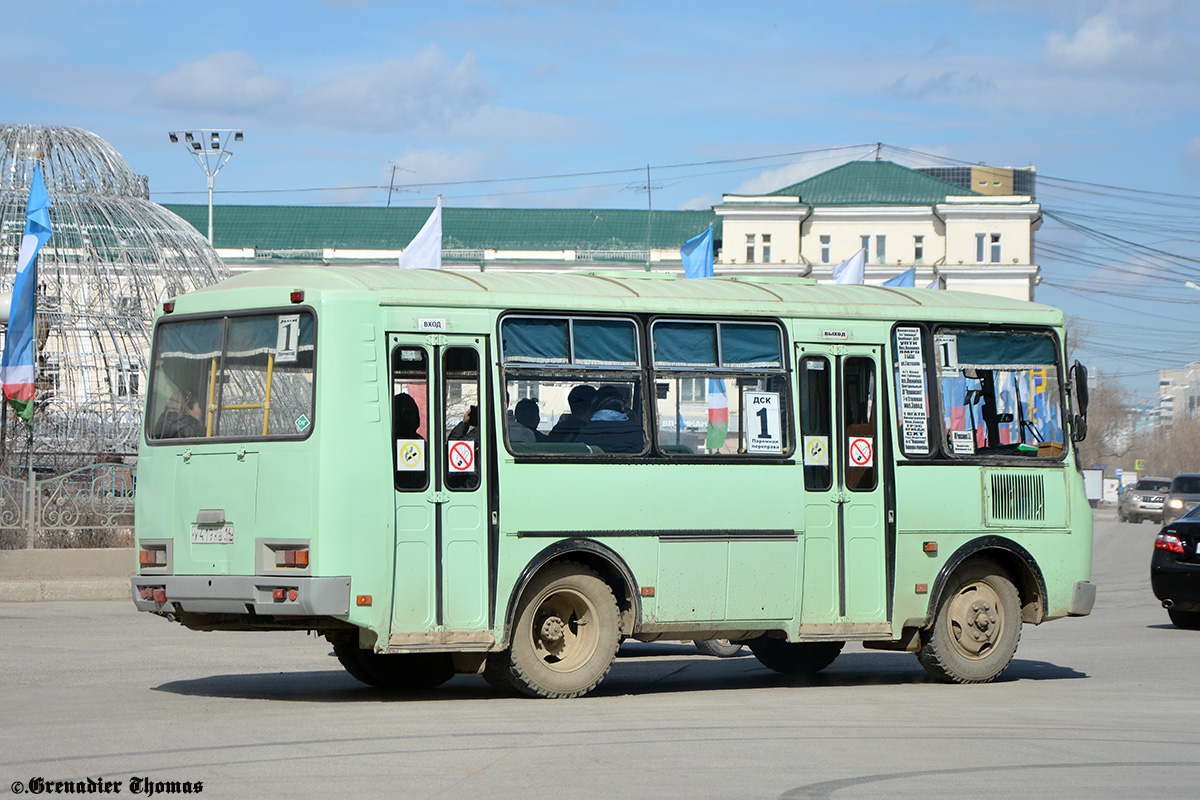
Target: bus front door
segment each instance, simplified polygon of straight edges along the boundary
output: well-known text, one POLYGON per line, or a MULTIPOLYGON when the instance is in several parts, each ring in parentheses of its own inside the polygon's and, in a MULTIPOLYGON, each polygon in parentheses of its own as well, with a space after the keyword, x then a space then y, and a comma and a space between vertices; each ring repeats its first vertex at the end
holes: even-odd
POLYGON ((395 477, 395 523, 394 580, 389 645, 397 650, 443 647, 450 649, 481 649, 494 641, 491 631, 489 474, 486 468, 488 439, 483 370, 487 354, 487 337, 390 334, 389 339, 392 403, 392 454, 395 477))
POLYGON ((879 378, 882 347, 865 345, 805 343, 795 345, 804 471, 804 563, 800 633, 812 636, 868 638, 890 634, 887 597, 886 521, 882 466, 888 456, 880 430, 882 393, 879 378))

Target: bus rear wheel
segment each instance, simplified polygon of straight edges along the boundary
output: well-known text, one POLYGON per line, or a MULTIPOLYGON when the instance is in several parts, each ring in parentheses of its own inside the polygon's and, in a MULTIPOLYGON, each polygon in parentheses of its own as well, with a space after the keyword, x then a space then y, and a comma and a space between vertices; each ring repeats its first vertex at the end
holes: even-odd
POLYGON ((932 627, 922 633, 922 645, 916 657, 931 676, 942 681, 956 683, 982 683, 992 681, 1006 669, 1015 654, 1019 641, 1021 624, 1019 595, 1014 585, 1001 568, 991 561, 979 560, 966 563, 955 572, 941 599, 932 627))
POLYGON ((837 658, 844 646, 845 642, 810 642, 790 643, 778 638, 769 638, 764 636, 749 642, 749 646, 753 654, 760 663, 774 671, 791 675, 814 674, 829 666, 837 658))
POLYGON ((703 654, 720 658, 727 658, 737 656, 741 651, 743 646, 739 643, 732 643, 726 639, 713 639, 711 640, 693 640, 693 643, 697 650, 703 654))
POLYGON ((620 642, 619 613, 611 588, 594 571, 578 563, 563 562, 547 567, 534 578, 524 592, 517 611, 510 649, 489 655, 484 676, 491 685, 510 688, 530 696, 550 698, 567 698, 580 696, 592 690, 608 674, 620 642))
POLYGON ((381 654, 359 648, 356 641, 342 641, 333 644, 334 652, 339 661, 351 676, 364 683, 379 688, 404 691, 419 691, 434 688, 448 681, 455 674, 450 654, 435 653, 405 654, 381 654))

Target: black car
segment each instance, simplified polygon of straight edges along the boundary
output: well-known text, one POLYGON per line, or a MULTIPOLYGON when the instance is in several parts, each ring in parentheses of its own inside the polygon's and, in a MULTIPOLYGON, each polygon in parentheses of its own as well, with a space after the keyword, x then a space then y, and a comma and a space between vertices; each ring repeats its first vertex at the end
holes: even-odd
POLYGON ((1151 566, 1151 583, 1154 594, 1166 609, 1173 624, 1181 628, 1200 629, 1200 506, 1164 526, 1156 537, 1151 566))

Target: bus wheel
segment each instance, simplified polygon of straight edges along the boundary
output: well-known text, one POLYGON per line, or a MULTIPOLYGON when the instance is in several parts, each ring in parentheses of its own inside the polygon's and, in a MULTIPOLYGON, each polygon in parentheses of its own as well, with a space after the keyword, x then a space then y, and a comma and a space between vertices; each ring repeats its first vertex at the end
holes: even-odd
POLYGON ((449 654, 381 654, 359 648, 353 640, 334 643, 333 650, 339 661, 351 676, 362 682, 375 687, 393 690, 418 691, 434 688, 448 681, 454 674, 452 658, 449 654))
POLYGON ((697 649, 703 654, 720 658, 727 658, 735 656, 741 652, 742 648, 742 644, 734 644, 727 640, 721 639, 716 639, 712 640, 694 640, 693 643, 697 649))
POLYGON ((753 654, 759 662, 771 670, 789 675, 814 674, 831 665, 840 653, 845 643, 840 641, 832 642, 811 642, 789 643, 782 639, 763 637, 747 642, 753 654))
POLYGON ((1013 658, 1020 638, 1020 604, 1017 590, 1001 568, 991 561, 977 560, 966 563, 956 571, 941 600, 932 628, 922 632, 922 645, 916 656, 929 674, 938 680, 956 683, 987 683, 1001 674, 1013 658))
POLYGON ((489 657, 484 677, 493 685, 509 686, 524 694, 549 698, 566 698, 580 696, 592 690, 608 674, 620 642, 619 617, 616 601, 610 588, 594 571, 578 563, 561 562, 549 566, 534 577, 525 591, 517 611, 510 648, 489 657))

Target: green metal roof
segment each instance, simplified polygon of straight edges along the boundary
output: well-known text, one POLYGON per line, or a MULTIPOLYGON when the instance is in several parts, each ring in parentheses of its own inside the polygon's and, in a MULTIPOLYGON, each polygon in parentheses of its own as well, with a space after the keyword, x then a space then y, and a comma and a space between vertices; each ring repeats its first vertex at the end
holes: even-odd
MULTIPOLYGON (((664 249, 677 248, 713 223, 715 239, 720 237, 721 220, 711 211, 654 211, 650 217, 646 211, 622 209, 506 209, 442 207, 443 249, 558 250, 645 250, 647 246, 664 249)), ((406 247, 428 218, 432 209, 423 207, 354 207, 214 205, 214 246, 218 248, 256 248, 262 250, 319 250, 323 248, 374 250, 398 250, 406 247)), ((165 206, 204 233, 208 228, 208 205, 169 205, 165 206)))
POLYGON ((931 205, 944 202, 947 196, 975 196, 979 193, 933 176, 887 161, 853 161, 770 193, 772 195, 799 196, 803 204, 811 206, 914 205, 931 205))

